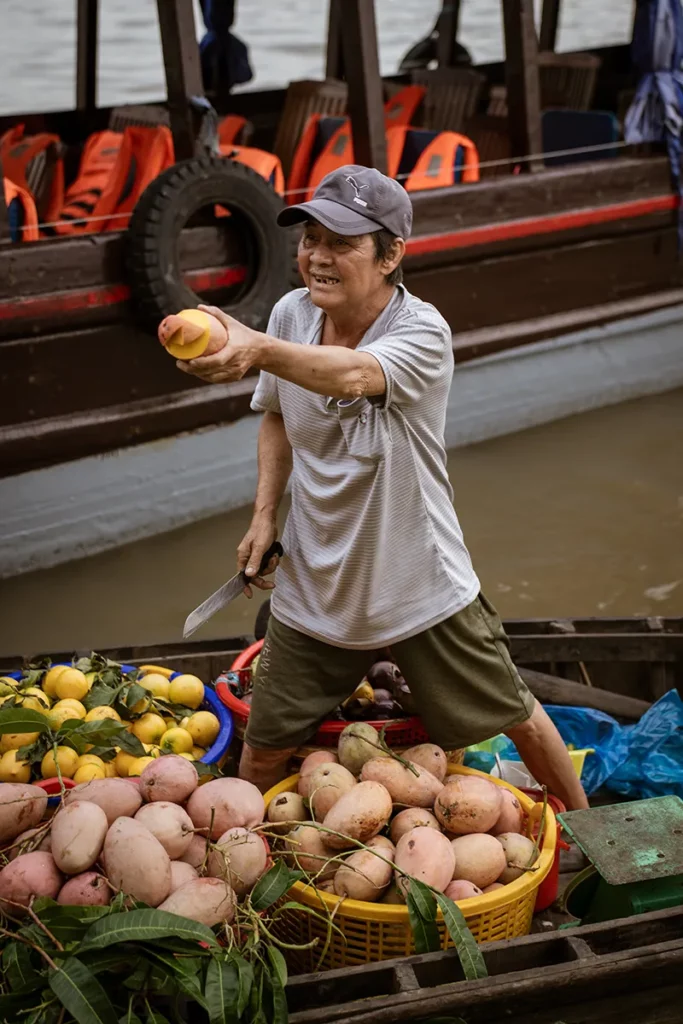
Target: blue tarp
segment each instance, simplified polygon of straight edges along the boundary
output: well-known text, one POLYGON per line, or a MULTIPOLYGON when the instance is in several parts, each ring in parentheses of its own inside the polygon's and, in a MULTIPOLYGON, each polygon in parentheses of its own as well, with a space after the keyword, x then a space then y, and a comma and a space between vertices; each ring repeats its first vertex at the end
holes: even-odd
POLYGON ((633 64, 641 75, 635 97, 626 115, 624 127, 624 138, 628 143, 666 142, 674 184, 680 197, 681 193, 681 134, 683 127, 683 11, 680 0, 637 0, 631 51, 633 64))
MULTIPOLYGON (((592 709, 562 706, 546 706, 545 710, 554 722, 564 741, 577 749, 593 748, 595 753, 586 757, 582 777, 584 788, 589 795, 602 786, 614 792, 637 799, 672 794, 683 797, 683 702, 676 690, 671 690, 651 706, 636 725, 623 726, 610 716, 592 709)), ((502 760, 520 760, 512 741, 502 738, 496 744, 497 752, 502 760)), ((483 767, 482 758, 493 758, 489 755, 466 756, 466 763, 476 767, 483 767)))

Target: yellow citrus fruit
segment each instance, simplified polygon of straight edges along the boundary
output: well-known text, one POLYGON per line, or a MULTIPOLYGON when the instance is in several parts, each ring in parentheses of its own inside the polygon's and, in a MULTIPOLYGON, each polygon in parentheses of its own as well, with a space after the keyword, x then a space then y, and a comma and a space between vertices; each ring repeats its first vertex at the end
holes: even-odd
POLYGON ((60 675, 68 669, 69 665, 55 665, 48 670, 42 682, 42 688, 45 694, 53 700, 56 696, 56 689, 55 691, 56 682, 60 675))
POLYGON ((73 719, 85 719, 86 710, 83 705, 75 701, 59 701, 45 714, 53 729, 59 729, 64 722, 73 719))
POLYGON ((74 772, 73 781, 77 784, 90 781, 94 779, 101 779, 105 778, 105 769, 104 765, 90 764, 83 764, 74 772))
POLYGON ((115 767, 117 775, 124 778, 128 776, 129 768, 132 763, 137 759, 134 756, 124 751, 119 751, 116 756, 113 763, 115 767))
POLYGON ((17 682, 9 677, 3 676, 0 679, 0 696, 13 696, 16 692, 17 686, 17 682))
POLYGON ((164 721, 167 727, 167 730, 176 727, 178 723, 177 723, 176 719, 170 716, 164 716, 164 721))
POLYGON ((84 673, 77 669, 73 668, 69 668, 58 676, 55 686, 55 694, 60 699, 74 698, 80 701, 88 692, 90 688, 88 682, 84 673))
POLYGON ((79 765, 79 757, 76 751, 69 747, 61 745, 57 747, 57 754, 56 758, 53 750, 48 751, 43 758, 41 762, 41 773, 43 778, 52 778, 57 777, 60 772, 63 777, 71 779, 79 765), (57 764, 59 767, 59 773, 57 770, 57 764))
POLYGON ((160 742, 161 750, 165 753, 172 753, 191 752, 193 745, 193 740, 191 735, 184 729, 178 727, 167 730, 162 737, 160 742))
POLYGON ((169 688, 169 698, 174 703, 183 705, 194 709, 198 707, 204 699, 204 685, 198 677, 188 674, 184 674, 178 676, 171 680, 169 688))
POLYGON ((194 761, 195 759, 194 755, 190 752, 181 752, 178 756, 182 757, 187 760, 190 761, 194 761))
POLYGON ((83 754, 78 758, 77 769, 85 765, 94 765, 98 767, 104 768, 104 761, 99 756, 90 754, 83 754))
POLYGON ((108 720, 121 721, 120 716, 116 710, 110 706, 106 705, 102 705, 94 708, 87 712, 85 716, 85 721, 102 720, 108 720))
POLYGON ((193 746, 191 753, 192 753, 195 759, 199 759, 205 755, 207 750, 202 747, 198 746, 193 746))
POLYGON ((17 749, 11 749, 2 754, 0 758, 0 782, 25 783, 29 782, 31 773, 31 769, 28 762, 17 760, 17 749))
POLYGON ((0 707, 6 702, 10 700, 17 695, 14 691, 13 693, 7 694, 0 696, 0 707))
POLYGON ((147 690, 155 697, 168 698, 170 685, 168 679, 164 676, 158 673, 149 673, 138 679, 138 683, 147 690))
POLYGON ((50 706, 50 700, 43 691, 36 687, 31 687, 21 691, 18 695, 21 700, 21 706, 24 708, 41 712, 47 711, 50 706))
POLYGON ((95 671, 91 671, 85 674, 86 682, 87 680, 90 689, 92 686, 98 677, 99 673, 95 671))
POLYGON ((150 756, 144 756, 133 760, 129 767, 128 773, 128 777, 133 777, 140 776, 147 765, 153 763, 154 758, 150 756))
POLYGON ((206 711, 198 711, 190 717, 186 727, 194 743, 199 746, 206 748, 210 747, 215 741, 218 735, 220 728, 220 724, 218 719, 213 713, 206 711))
POLYGON ((159 745, 143 743, 143 747, 146 755, 150 756, 155 759, 161 756, 162 751, 159 745))
POLYGON ((105 768, 105 778, 112 778, 117 776, 117 773, 114 761, 110 761, 105 763, 104 770, 105 768))
POLYGON ((8 733, 3 734, 0 738, 0 751, 4 753, 11 750, 15 750, 27 745, 34 743, 40 734, 34 731, 33 733, 18 733, 14 734, 8 733))
POLYGON ((154 744, 158 743, 166 730, 166 726, 163 718, 159 715, 154 713, 149 712, 142 715, 138 720, 133 723, 132 732, 141 742, 145 743, 154 744))

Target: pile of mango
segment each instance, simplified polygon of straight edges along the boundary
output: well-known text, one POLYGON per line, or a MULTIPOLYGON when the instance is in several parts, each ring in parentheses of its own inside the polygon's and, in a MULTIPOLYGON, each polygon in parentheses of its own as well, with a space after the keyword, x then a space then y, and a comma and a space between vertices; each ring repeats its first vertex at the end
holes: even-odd
POLYGON ((220 722, 213 713, 200 709, 204 699, 204 685, 198 677, 190 674, 173 675, 169 670, 144 665, 133 677, 126 677, 118 666, 108 663, 103 670, 84 671, 74 665, 55 665, 42 670, 28 670, 19 681, 5 675, 0 677, 0 710, 12 708, 37 712, 45 716, 54 735, 69 721, 91 722, 110 719, 120 723, 142 743, 145 755, 137 757, 115 745, 105 756, 87 752, 81 753, 68 743, 56 744, 46 750, 38 764, 29 756, 30 748, 38 741, 39 732, 6 732, 0 736, 0 782, 28 783, 32 777, 71 779, 76 784, 102 778, 139 776, 147 765, 162 754, 174 753, 190 761, 200 760, 218 736, 220 722))

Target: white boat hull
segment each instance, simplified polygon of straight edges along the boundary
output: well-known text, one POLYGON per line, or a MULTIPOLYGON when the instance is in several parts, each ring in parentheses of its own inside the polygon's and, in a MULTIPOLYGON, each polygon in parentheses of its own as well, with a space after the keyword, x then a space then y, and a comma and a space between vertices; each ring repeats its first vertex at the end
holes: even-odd
MULTIPOLYGON (((0 578, 5 578, 95 554, 250 504, 256 486, 256 441, 260 417, 250 415, 233 424, 206 429, 18 475, 0 481, 0 578)), ((592 409, 683 387, 683 306, 677 306, 595 328, 591 328, 458 365, 450 394, 446 433, 447 447, 460 447, 592 409)))

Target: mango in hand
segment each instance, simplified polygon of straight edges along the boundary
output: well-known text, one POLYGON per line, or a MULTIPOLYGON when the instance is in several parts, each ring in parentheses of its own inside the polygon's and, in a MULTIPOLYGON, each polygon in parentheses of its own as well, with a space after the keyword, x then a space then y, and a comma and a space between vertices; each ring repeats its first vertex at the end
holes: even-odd
POLYGON ((180 313, 167 316, 160 324, 158 330, 158 337, 170 355, 177 359, 188 360, 213 354, 221 350, 227 343, 227 331, 217 318, 199 309, 184 309, 180 313))

